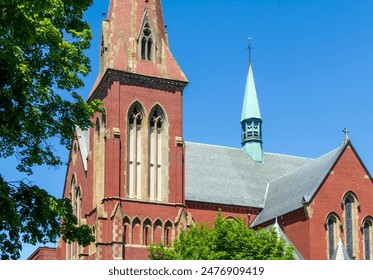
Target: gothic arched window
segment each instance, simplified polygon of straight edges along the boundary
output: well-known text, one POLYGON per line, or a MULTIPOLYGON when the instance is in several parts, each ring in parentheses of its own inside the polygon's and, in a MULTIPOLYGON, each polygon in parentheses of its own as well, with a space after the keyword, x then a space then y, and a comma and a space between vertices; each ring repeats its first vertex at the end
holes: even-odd
POLYGON ((154 44, 151 31, 150 24, 149 24, 146 19, 141 35, 140 40, 141 44, 140 45, 141 51, 140 49, 141 55, 141 59, 144 60, 149 61, 153 61, 153 54, 154 44))
POLYGON ((149 11, 146 7, 141 28, 139 31, 138 38, 139 57, 141 59, 144 61, 155 61, 155 54, 156 50, 155 37, 152 30, 151 21, 149 17, 149 11))
POLYGON ((346 234, 346 242, 347 252, 350 258, 352 259, 353 257, 353 229, 352 218, 353 220, 352 213, 352 201, 350 197, 347 197, 345 200, 345 214, 346 234))
POLYGON ((335 229, 335 224, 336 224, 333 218, 329 218, 327 225, 328 225, 328 233, 329 251, 329 258, 331 258, 332 257, 334 253, 335 235, 334 233, 335 229))
POLYGON ((358 246, 357 239, 358 229, 358 225, 356 224, 358 212, 357 210, 358 206, 358 201, 356 197, 352 192, 348 192, 344 197, 342 205, 344 210, 344 227, 347 253, 350 259, 354 259, 356 255, 355 251, 358 246))
POLYGON ((142 149, 142 137, 143 131, 142 127, 143 113, 138 104, 135 104, 130 110, 128 116, 128 137, 127 141, 128 147, 128 173, 127 196, 130 198, 141 198, 141 185, 142 149))
POLYGON ((81 190, 79 186, 75 191, 75 197, 74 208, 75 212, 74 214, 77 218, 78 226, 82 225, 81 224, 81 220, 82 208, 81 201, 82 197, 81 194, 81 190))
POLYGON ((164 114, 161 108, 157 106, 150 115, 149 122, 149 184, 148 193, 150 200, 154 200, 161 201, 165 195, 164 190, 162 187, 166 185, 166 180, 164 171, 165 167, 165 153, 167 141, 167 131, 165 128, 165 119, 164 114))
MULTIPOLYGON (((73 215, 77 218, 78 226, 82 225, 81 224, 81 193, 80 188, 76 186, 76 178, 75 174, 74 174, 71 181, 71 187, 70 196, 72 205, 73 215)), ((75 242, 71 242, 68 246, 68 259, 77 259, 79 256, 79 245, 75 242)))
POLYGON ((336 213, 331 213, 327 216, 325 224, 327 244, 328 252, 328 258, 331 259, 334 254, 337 243, 340 237, 340 232, 339 228, 340 226, 340 222, 339 218, 336 213))
POLYGON ((363 238, 364 256, 365 260, 371 260, 372 258, 372 241, 373 219, 371 216, 369 216, 363 220, 362 228, 363 238))

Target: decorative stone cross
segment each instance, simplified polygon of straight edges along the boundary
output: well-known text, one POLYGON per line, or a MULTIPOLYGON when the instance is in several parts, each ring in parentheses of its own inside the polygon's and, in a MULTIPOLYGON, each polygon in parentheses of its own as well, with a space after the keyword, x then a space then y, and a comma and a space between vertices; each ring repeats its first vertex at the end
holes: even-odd
POLYGON ((344 133, 344 137, 343 144, 345 144, 349 139, 349 135, 348 137, 349 130, 346 128, 345 128, 341 131, 344 133))

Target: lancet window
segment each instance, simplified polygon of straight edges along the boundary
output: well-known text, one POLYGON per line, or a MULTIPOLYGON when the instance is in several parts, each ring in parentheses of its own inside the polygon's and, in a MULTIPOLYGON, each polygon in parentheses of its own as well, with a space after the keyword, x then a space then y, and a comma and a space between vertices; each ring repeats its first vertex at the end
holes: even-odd
POLYGON ((358 212, 357 210, 359 204, 356 196, 352 192, 348 192, 344 197, 342 206, 344 211, 344 223, 346 246, 347 253, 350 259, 355 259, 356 254, 355 250, 357 249, 358 243, 357 244, 358 225, 356 224, 358 212))
POLYGON ((338 241, 340 237, 340 227, 341 225, 340 220, 337 214, 333 212, 328 215, 325 222, 326 236, 328 252, 328 258, 331 259, 335 252, 336 247, 338 241))
POLYGON ((162 192, 162 186, 164 178, 162 173, 163 169, 163 146, 166 141, 164 125, 164 116, 162 110, 158 107, 150 114, 149 125, 149 186, 148 193, 150 200, 156 200, 161 201, 163 193, 162 192))
POLYGON ((328 226, 327 230, 328 234, 329 252, 329 258, 331 258, 333 256, 335 248, 334 249, 335 239, 335 221, 332 217, 328 219, 327 226, 328 226))
POLYGON ((364 259, 367 260, 371 260, 372 258, 372 241, 373 218, 369 216, 368 218, 364 219, 363 223, 362 228, 364 247, 364 259))
POLYGON ((346 234, 346 242, 347 252, 350 258, 354 257, 353 256, 353 234, 352 215, 352 202, 350 197, 347 197, 345 200, 345 214, 346 234))
MULTIPOLYGON (((73 211, 73 215, 77 217, 78 226, 82 225, 81 224, 81 212, 82 214, 81 206, 81 192, 80 188, 76 186, 76 177, 74 174, 71 181, 71 190, 70 195, 72 206, 73 211)), ((79 245, 75 242, 73 242, 68 245, 68 250, 69 250, 68 254, 68 259, 77 259, 79 256, 79 245)))
POLYGON ((140 40, 141 56, 142 61, 143 60, 149 61, 153 61, 154 45, 154 43, 152 33, 150 26, 150 25, 146 20, 141 34, 140 40))
POLYGON ((143 120, 143 114, 138 104, 137 104, 129 111, 128 120, 128 171, 127 197, 132 198, 141 198, 141 182, 142 174, 141 170, 142 166, 142 144, 143 128, 142 124, 143 120))

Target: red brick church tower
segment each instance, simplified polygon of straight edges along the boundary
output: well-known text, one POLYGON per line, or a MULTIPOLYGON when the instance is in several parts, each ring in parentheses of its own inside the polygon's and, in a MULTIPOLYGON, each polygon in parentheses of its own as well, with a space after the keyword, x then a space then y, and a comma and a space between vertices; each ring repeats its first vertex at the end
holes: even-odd
POLYGON ((189 223, 187 214, 184 210, 183 158, 184 152, 182 133, 182 92, 188 81, 170 52, 162 12, 161 0, 141 0, 137 1, 110 1, 108 19, 102 21, 100 64, 100 72, 96 82, 87 100, 102 99, 104 106, 104 112, 95 114, 93 121, 96 125, 88 131, 82 131, 77 127, 77 140, 73 142, 71 154, 72 160, 68 168, 63 197, 71 198, 79 223, 90 225, 97 244, 84 248, 61 241, 56 252, 59 259, 145 259, 148 254, 146 246, 153 242, 163 241, 166 245, 177 235, 178 229, 189 223))

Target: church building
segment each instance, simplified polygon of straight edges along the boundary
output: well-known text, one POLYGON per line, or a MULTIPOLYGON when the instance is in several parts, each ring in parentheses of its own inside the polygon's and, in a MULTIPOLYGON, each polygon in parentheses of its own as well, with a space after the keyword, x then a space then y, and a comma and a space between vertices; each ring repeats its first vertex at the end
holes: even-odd
MULTIPOLYGON (((373 258, 373 183, 372 178, 347 135, 341 145, 316 159, 264 152, 262 145, 262 119, 254 79, 252 64, 249 60, 246 85, 242 90, 243 100, 241 122, 242 134, 237 136, 237 141, 241 141, 242 149, 190 142, 183 138, 183 91, 189 82, 170 51, 162 11, 161 0, 110 1, 108 18, 102 21, 100 61, 100 72, 88 98, 88 102, 98 98, 104 103, 103 113, 96 113, 92 121, 95 125, 87 131, 76 128, 76 136, 72 143, 63 196, 71 199, 79 224, 87 224, 91 229, 96 241, 88 247, 83 248, 74 243, 68 244, 61 239, 55 252, 55 258, 73 260, 148 259, 147 245, 162 242, 167 246, 176 238, 181 230, 196 223, 207 222, 212 223, 220 208, 225 218, 243 217, 247 222, 247 226, 256 229, 274 225, 279 234, 295 247, 296 259, 312 259, 316 260, 345 259, 369 260, 373 258)), ((44 252, 41 248, 36 256, 44 252)))

